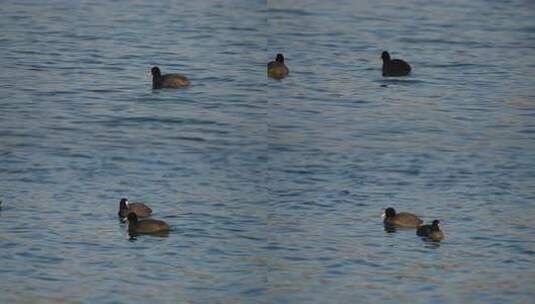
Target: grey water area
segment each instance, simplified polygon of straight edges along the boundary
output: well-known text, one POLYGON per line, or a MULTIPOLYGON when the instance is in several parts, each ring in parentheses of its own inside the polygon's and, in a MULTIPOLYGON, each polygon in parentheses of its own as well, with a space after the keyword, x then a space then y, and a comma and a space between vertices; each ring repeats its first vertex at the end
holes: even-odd
POLYGON ((5 0, 0 7, 0 303, 394 303, 533 303, 535 299, 535 212, 535 2, 518 0, 386 1, 247 1, 69 1, 5 0), (166 221, 173 231, 162 237, 145 235, 129 238, 126 224, 117 220, 118 203, 122 197, 151 206, 154 218, 166 221), (432 243, 416 236, 414 229, 385 232, 380 214, 387 206, 419 215, 427 223, 439 218, 447 239, 432 243), (182 73, 191 80, 191 88, 151 90, 150 67, 159 66, 163 73, 182 73), (380 54, 385 50, 413 65, 411 76, 382 78, 380 54), (291 74, 280 82, 266 77, 266 63, 283 52, 291 74))

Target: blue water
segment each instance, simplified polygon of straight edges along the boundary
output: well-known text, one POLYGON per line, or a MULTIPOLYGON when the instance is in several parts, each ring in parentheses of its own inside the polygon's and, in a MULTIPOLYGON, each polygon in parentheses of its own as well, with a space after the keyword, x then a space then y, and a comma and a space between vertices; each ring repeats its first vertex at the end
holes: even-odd
POLYGON ((532 303, 535 298, 535 229, 533 225, 535 194, 535 4, 530 1, 457 0, 434 4, 427 1, 193 1, 189 2, 28 0, 1 2, 0 17, 0 302, 145 303, 152 301, 175 303, 403 303, 532 303), (173 230, 168 237, 140 236, 131 240, 116 214, 120 197, 149 204, 157 218, 167 221, 173 230), (439 218, 447 239, 439 243, 424 242, 411 231, 384 232, 380 209, 390 206, 420 215, 426 222, 439 218), (156 64, 165 72, 178 72, 189 76, 193 86, 184 90, 152 90, 149 70, 156 64), (384 50, 411 63, 414 73, 406 78, 381 78, 380 53, 384 50), (265 63, 282 51, 291 75, 282 81, 266 79, 265 63))

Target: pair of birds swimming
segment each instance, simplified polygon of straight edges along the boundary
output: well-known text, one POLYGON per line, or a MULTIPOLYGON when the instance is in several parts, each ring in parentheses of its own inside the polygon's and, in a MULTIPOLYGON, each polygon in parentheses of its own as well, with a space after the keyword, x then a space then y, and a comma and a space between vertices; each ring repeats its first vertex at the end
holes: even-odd
MULTIPOLYGON (((411 66, 403 60, 399 59, 391 59, 390 55, 387 51, 383 51, 381 57, 383 61, 382 71, 382 75, 385 77, 408 76, 411 70, 411 66)), ((277 79, 281 79, 285 77, 289 74, 289 70, 284 63, 284 56, 279 53, 276 57, 275 61, 269 62, 267 66, 268 70, 268 76, 277 79)))
MULTIPOLYGON (((381 57, 383 61, 382 72, 383 77, 392 77, 405 76, 410 75, 411 67, 408 63, 403 60, 399 59, 391 59, 390 55, 387 51, 383 51, 381 57)), ((276 57, 275 61, 269 62, 267 66, 268 70, 268 76, 277 79, 281 79, 285 77, 289 74, 289 70, 284 61, 284 56, 279 53, 276 57)))
MULTIPOLYGON (((153 89, 170 88, 178 88, 187 87, 190 85, 190 81, 185 76, 176 73, 172 74, 168 74, 162 75, 160 68, 155 66, 151 69, 153 89)), ((284 56, 281 54, 277 54, 275 61, 268 62, 268 76, 277 79, 281 79, 285 77, 289 74, 289 70, 284 63, 284 56)))
MULTIPOLYGON (((382 72, 382 76, 387 77, 405 76, 410 75, 411 67, 408 63, 403 60, 399 59, 391 59, 390 55, 387 51, 383 51, 381 57, 383 61, 382 72)), ((268 70, 268 76, 277 79, 281 79, 285 77, 289 74, 289 70, 284 63, 284 56, 279 53, 276 57, 275 61, 269 62, 267 66, 268 70)))
POLYGON ((431 225, 423 225, 423 221, 417 216, 411 213, 405 212, 396 213, 395 208, 386 208, 384 215, 384 222, 385 228, 417 228, 416 234, 434 241, 439 241, 444 239, 444 233, 440 229, 440 220, 434 220, 431 225))
MULTIPOLYGON (((190 85, 190 81, 184 76, 180 74, 168 74, 162 75, 160 69, 157 67, 153 67, 151 71, 153 78, 153 89, 168 88, 175 88, 186 87, 190 85)), ((411 70, 410 64, 400 59, 391 59, 390 54, 386 51, 384 51, 381 56, 383 61, 382 74, 384 77, 399 76, 405 76, 409 74, 411 70)), ((275 61, 270 61, 267 65, 267 73, 269 77, 280 80, 287 76, 289 74, 289 70, 284 61, 284 56, 280 53, 276 55, 275 61)))
POLYGON ((126 218, 128 221, 128 230, 130 235, 146 234, 161 233, 168 232, 170 229, 169 225, 164 221, 150 218, 148 218, 152 213, 152 209, 143 203, 129 203, 128 198, 122 198, 119 203, 118 217, 122 220, 126 218))

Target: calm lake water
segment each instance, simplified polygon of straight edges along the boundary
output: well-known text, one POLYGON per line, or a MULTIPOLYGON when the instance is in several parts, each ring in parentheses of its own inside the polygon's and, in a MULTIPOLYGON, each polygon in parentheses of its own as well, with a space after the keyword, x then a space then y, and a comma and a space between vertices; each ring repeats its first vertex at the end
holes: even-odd
POLYGON ((535 230, 533 226, 535 192, 535 5, 533 1, 456 0, 433 4, 428 1, 161 1, 2 1, 0 8, 0 184, 0 303, 146 303, 154 300, 171 303, 430 303, 533 303, 535 296, 535 230), (131 240, 116 214, 120 197, 149 204, 157 218, 167 221, 173 230, 168 237, 141 236, 131 240), (420 215, 427 222, 440 218, 447 240, 432 244, 417 237, 414 230, 385 233, 380 216, 382 208, 390 206, 420 215), (149 69, 156 64, 165 72, 182 72, 193 81, 190 89, 152 91, 149 69), (380 72, 382 50, 409 61, 414 68, 411 77, 383 79, 380 72), (291 75, 282 81, 266 79, 265 63, 284 52, 291 75))

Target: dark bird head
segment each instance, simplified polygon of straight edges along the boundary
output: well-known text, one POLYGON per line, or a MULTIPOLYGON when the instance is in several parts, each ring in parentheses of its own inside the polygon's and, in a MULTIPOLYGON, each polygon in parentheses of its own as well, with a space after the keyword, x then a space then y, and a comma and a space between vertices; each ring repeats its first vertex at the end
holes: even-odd
POLYGON ((387 51, 383 51, 381 57, 383 61, 390 61, 391 59, 389 53, 387 51))
POLYGON ((279 53, 276 55, 276 62, 284 63, 284 58, 283 54, 279 53))
POLYGON ((159 68, 156 66, 151 69, 151 73, 153 76, 157 76, 157 77, 161 76, 161 72, 159 68))
POLYGON ((386 218, 390 218, 395 216, 396 214, 396 213, 395 209, 390 207, 385 210, 384 217, 386 218))
POLYGON ((128 208, 128 202, 127 198, 122 198, 120 201, 120 209, 123 210, 128 208))

